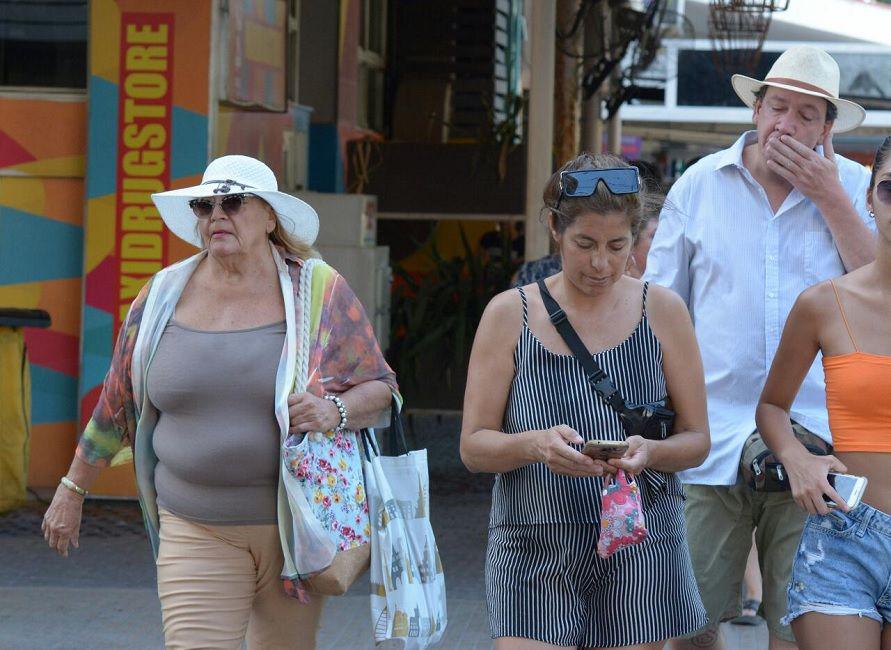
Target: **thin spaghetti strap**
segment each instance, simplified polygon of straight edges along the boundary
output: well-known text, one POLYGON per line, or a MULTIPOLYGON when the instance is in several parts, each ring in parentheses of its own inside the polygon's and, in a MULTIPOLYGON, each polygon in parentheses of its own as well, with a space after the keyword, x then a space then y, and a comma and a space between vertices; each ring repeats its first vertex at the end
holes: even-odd
POLYGON ((528 313, 527 298, 524 291, 523 287, 516 287, 519 293, 521 298, 523 311, 523 323, 524 327, 528 326, 528 313))
POLYGON ((855 351, 859 353, 859 348, 856 343, 855 339, 850 328, 844 309, 841 302, 839 293, 837 288, 833 281, 829 280, 831 286, 832 286, 841 315, 846 329, 848 333, 855 351))
POLYGON ((642 316, 646 316, 647 312, 646 307, 648 290, 649 282, 644 282, 642 296, 642 316))

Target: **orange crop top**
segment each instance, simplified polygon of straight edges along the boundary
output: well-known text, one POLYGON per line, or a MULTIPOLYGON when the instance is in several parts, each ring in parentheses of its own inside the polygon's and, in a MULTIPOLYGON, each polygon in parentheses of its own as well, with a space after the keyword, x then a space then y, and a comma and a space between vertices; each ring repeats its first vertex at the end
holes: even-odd
POLYGON ((842 317, 855 351, 850 353, 823 358, 826 392, 826 400, 834 449, 840 452, 891 452, 891 396, 888 391, 891 386, 891 356, 865 353, 859 350, 849 326, 835 285, 831 282, 842 317))

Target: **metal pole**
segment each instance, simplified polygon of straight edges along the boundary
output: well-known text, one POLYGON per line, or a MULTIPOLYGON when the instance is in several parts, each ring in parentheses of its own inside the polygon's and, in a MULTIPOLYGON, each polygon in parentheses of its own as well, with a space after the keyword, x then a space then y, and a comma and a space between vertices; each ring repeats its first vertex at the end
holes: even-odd
POLYGON ((547 226, 539 221, 542 191, 553 170, 553 138, 556 7, 554 0, 536 0, 532 3, 529 30, 530 57, 531 65, 527 145, 525 211, 525 260, 537 259, 549 254, 549 234, 547 226))
MULTIPOLYGON (((620 112, 619 108, 608 122, 609 134, 609 152, 617 155, 621 154, 621 145, 622 123, 620 112)), ((606 83, 610 93, 617 92, 621 79, 621 70, 618 64, 612 71, 610 77, 606 83)), ((613 43, 614 42, 612 30, 614 29, 611 13, 608 6, 604 2, 604 9, 606 14, 610 19, 607 24, 609 31, 608 42, 613 43)), ((611 52, 610 57, 617 57, 618 52, 611 52)))
MULTIPOLYGON (((598 89, 591 97, 583 102, 583 128, 581 140, 581 150, 592 153, 599 153, 602 147, 603 137, 603 122, 601 118, 602 95, 598 89)), ((584 35, 584 52, 587 57, 602 54, 604 20, 601 12, 592 12, 585 18, 584 35)))
POLYGON ((622 121, 619 108, 609 122, 609 152, 617 155, 621 154, 622 121))

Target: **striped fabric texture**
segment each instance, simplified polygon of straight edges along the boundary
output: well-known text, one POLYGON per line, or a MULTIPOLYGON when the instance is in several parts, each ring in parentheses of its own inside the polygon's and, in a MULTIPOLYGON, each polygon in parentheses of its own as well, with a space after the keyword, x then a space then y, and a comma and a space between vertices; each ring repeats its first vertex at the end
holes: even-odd
MULTIPOLYGON (((495 476, 486 567, 487 602, 492 636, 529 638, 554 644, 608 647, 649 642, 689 633, 705 625, 705 614, 696 586, 686 540, 682 487, 676 476, 646 469, 641 479, 648 538, 641 544, 624 549, 605 560, 597 557, 602 479, 555 476, 544 464, 535 463, 495 476)), ((557 354, 545 348, 528 327, 527 296, 522 288, 518 288, 523 304, 523 328, 514 355, 515 373, 505 413, 503 431, 513 433, 567 424, 587 439, 625 440, 619 417, 595 394, 587 382, 582 366, 573 356, 557 354)), ((644 284, 644 311, 638 326, 623 343, 593 356, 629 402, 653 402, 666 396, 660 344, 649 327, 646 312, 646 288, 644 284)))

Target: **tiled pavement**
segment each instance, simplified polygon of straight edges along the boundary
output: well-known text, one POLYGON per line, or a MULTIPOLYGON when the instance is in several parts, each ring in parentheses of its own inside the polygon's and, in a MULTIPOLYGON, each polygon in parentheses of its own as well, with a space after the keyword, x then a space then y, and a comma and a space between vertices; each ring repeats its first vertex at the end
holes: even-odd
MULTIPOLYGON (((155 591, 154 568, 136 504, 107 502, 87 504, 80 548, 66 560, 55 556, 45 548, 38 530, 44 506, 36 502, 0 520, 0 650, 109 649, 145 650, 161 648, 160 612, 155 591)), ((461 482, 445 487, 446 493, 432 494, 431 514, 447 578, 449 625, 440 648, 460 650, 489 649, 492 645, 486 629, 483 571, 489 495, 461 482)), ((320 650, 371 649, 367 577, 357 582, 345 597, 329 599, 319 637, 320 650)), ((767 647, 765 627, 746 628, 724 625, 729 650, 757 650, 767 647)))

